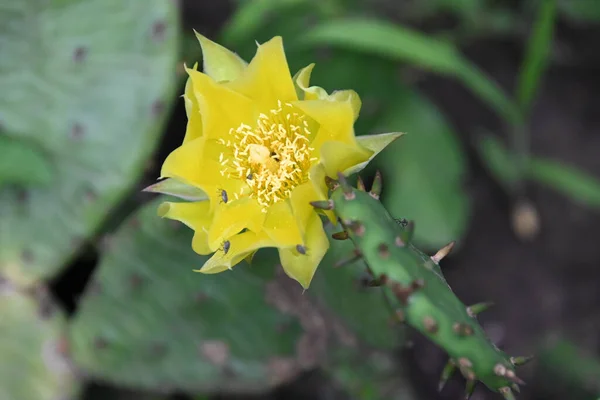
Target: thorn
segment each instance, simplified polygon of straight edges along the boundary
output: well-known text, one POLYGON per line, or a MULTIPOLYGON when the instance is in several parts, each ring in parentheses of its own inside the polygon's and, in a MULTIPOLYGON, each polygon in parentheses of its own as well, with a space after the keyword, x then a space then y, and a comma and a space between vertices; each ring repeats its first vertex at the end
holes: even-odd
POLYGON ((485 311, 494 305, 494 303, 492 302, 481 302, 483 303, 478 303, 470 306, 466 309, 469 316, 473 317, 479 314, 480 313, 485 311))
POLYGON ((339 185, 338 181, 328 176, 326 176, 325 179, 326 186, 332 191, 336 189, 340 186, 339 185))
POLYGON ((353 256, 343 259, 337 262, 333 265, 334 268, 338 268, 352 263, 358 260, 362 257, 362 254, 357 250, 355 250, 353 256))
POLYGON ((357 179, 357 189, 360 191, 366 192, 366 188, 364 182, 360 176, 358 176, 357 179))
POLYGON ((414 231, 415 226, 413 221, 409 221, 406 227, 401 233, 399 237, 402 242, 406 245, 410 243, 413 237, 414 231))
POLYGON ((516 384, 512 384, 511 386, 512 390, 516 392, 516 393, 520 393, 520 387, 516 384))
POLYGON ((518 357, 511 357, 510 359, 511 363, 515 366, 521 366, 526 364, 534 358, 534 356, 520 356, 518 357))
POLYGON ((378 250, 379 256, 384 259, 385 259, 389 258, 390 254, 389 248, 388 248, 387 244, 383 243, 382 243, 378 246, 378 250))
POLYGON ((505 376, 506 378, 512 382, 523 386, 526 385, 525 381, 524 381, 516 375, 514 371, 510 370, 507 370, 505 376))
POLYGON ((425 329, 428 333, 435 334, 438 330, 438 325, 432 316, 425 316, 423 320, 423 325, 425 329))
POLYGON ((365 231, 365 226, 361 223, 360 222, 355 220, 356 221, 351 221, 343 223, 345 224, 355 235, 360 237, 364 235, 365 231))
POLYGON ((334 208, 334 204, 333 200, 329 199, 331 200, 321 201, 313 201, 309 203, 315 208, 325 210, 333 210, 334 208))
POLYGON ((438 392, 441 392, 449 379, 450 379, 455 372, 456 370, 456 365, 453 360, 449 360, 445 366, 442 372, 439 383, 438 384, 438 392))
POLYGON ((503 396, 505 399, 506 400, 515 400, 515 398, 510 388, 508 387, 502 387, 504 388, 500 388, 499 391, 503 396))
POLYGON ((353 189, 351 185, 348 182, 345 176, 340 172, 338 172, 338 180, 339 184, 342 189, 343 193, 347 196, 353 195, 353 189))
POLYGON ((332 238, 336 240, 345 240, 349 238, 348 232, 344 230, 345 231, 337 232, 332 234, 332 238))
POLYGON ((455 244, 455 241, 453 241, 448 244, 436 252, 436 254, 430 257, 437 265, 440 261, 450 253, 453 248, 455 244))
POLYGON ((378 170, 375 175, 373 183, 371 189, 369 193, 372 197, 378 200, 382 191, 382 177, 380 171, 378 170))
POLYGON ((465 391, 465 395, 464 399, 467 400, 469 400, 474 392, 477 381, 475 380, 467 380, 466 385, 465 391))

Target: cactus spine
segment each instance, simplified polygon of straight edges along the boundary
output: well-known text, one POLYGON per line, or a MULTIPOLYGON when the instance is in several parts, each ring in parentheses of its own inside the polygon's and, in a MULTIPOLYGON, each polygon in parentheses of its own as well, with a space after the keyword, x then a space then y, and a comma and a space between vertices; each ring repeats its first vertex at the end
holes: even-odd
POLYGON ((452 249, 453 243, 449 244, 430 257, 417 249, 411 242, 415 226, 412 222, 395 220, 378 200, 383 186, 381 176, 378 172, 369 193, 359 180, 358 189, 351 187, 342 174, 338 174, 338 181, 327 179, 331 194, 329 200, 312 203, 315 208, 334 210, 345 230, 335 235, 337 239, 350 238, 356 247, 356 253, 367 263, 367 270, 373 279, 368 286, 379 286, 395 307, 397 319, 417 329, 449 354, 450 359, 443 371, 440 382, 440 390, 456 370, 460 371, 467 381, 465 396, 468 400, 479 380, 491 390, 501 393, 507 399, 514 399, 514 394, 524 382, 516 375, 515 367, 524 363, 527 359, 520 357, 510 357, 494 345, 488 338, 476 318, 477 314, 489 307, 490 303, 482 303, 467 307, 455 295, 442 274, 439 263, 452 249))

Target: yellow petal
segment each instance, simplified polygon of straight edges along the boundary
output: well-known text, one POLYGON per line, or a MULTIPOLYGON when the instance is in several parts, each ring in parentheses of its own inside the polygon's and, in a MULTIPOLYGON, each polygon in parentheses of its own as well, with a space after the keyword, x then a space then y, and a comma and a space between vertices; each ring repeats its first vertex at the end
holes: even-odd
POLYGON ((294 247, 299 244, 303 244, 303 239, 295 218, 294 218, 290 204, 286 201, 281 201, 269 207, 263 228, 265 233, 275 242, 277 247, 294 247))
POLYGON ((307 182, 294 188, 290 196, 290 202, 292 207, 293 213, 302 234, 304 234, 309 219, 312 214, 315 214, 315 210, 310 204, 311 201, 326 200, 327 198, 319 194, 315 188, 312 182, 307 182))
POLYGON ((226 84, 230 88, 254 100, 260 105, 263 110, 273 109, 278 107, 278 101, 285 102, 290 102, 298 100, 287 62, 281 37, 278 36, 259 46, 256 53, 246 69, 239 78, 226 84))
POLYGON ((246 197, 238 200, 232 200, 216 208, 214 219, 209 231, 208 241, 211 248, 214 249, 218 248, 224 240, 238 233, 245 228, 255 231, 259 231, 265 219, 265 213, 261 212, 261 207, 254 198, 246 197))
POLYGON ((188 184, 201 187, 203 172, 201 169, 201 158, 203 153, 205 142, 205 137, 199 137, 183 144, 168 155, 161 168, 160 178, 175 178, 188 184))
MULTIPOLYGON (((183 142, 184 143, 202 136, 202 120, 199 108, 199 106, 193 91, 193 84, 190 76, 188 78, 185 87, 183 95, 186 113, 188 119, 185 136, 183 142)), ((197 63, 191 68, 195 70, 197 69, 197 63)))
POLYGON ((200 43, 202 49, 203 63, 203 69, 205 73, 217 82, 228 81, 233 80, 240 76, 245 69, 247 64, 244 60, 235 53, 220 45, 212 41, 195 31, 194 31, 197 39, 200 43))
POLYGON ((316 64, 312 63, 299 71, 294 77, 293 80, 297 88, 297 94, 299 99, 304 100, 314 100, 322 98, 326 98, 328 96, 327 92, 323 88, 316 86, 309 87, 310 76, 315 65, 316 64))
POLYGON ((184 144, 171 153, 164 162, 161 171, 161 177, 168 177, 175 178, 186 184, 200 188, 210 198, 211 211, 215 210, 216 205, 222 202, 222 191, 226 192, 227 197, 233 200, 237 197, 242 197, 250 192, 251 190, 244 180, 229 178, 221 174, 222 166, 218 163, 220 146, 215 140, 208 140, 205 135, 184 144))
POLYGON ((200 269, 194 271, 208 274, 212 274, 222 272, 231 268, 247 257, 253 252, 261 248, 275 246, 274 242, 263 232, 258 234, 250 231, 247 231, 234 236, 229 239, 229 247, 226 254, 222 249, 216 252, 200 269))
POLYGON ((242 123, 253 126, 256 120, 258 113, 252 100, 228 88, 222 84, 217 83, 207 75, 198 71, 186 69, 192 80, 194 94, 198 102, 200 111, 202 114, 202 127, 203 135, 212 139, 218 139, 222 138, 226 140, 232 139, 228 131, 238 128, 242 123))
POLYGON ((212 214, 210 214, 210 205, 208 201, 202 201, 200 202, 188 202, 184 203, 172 202, 163 202, 158 208, 157 212, 160 217, 176 220, 181 222, 195 231, 192 243, 192 248, 198 253, 203 255, 210 254, 213 250, 208 247, 208 231, 212 218, 212 214))
POLYGON ((329 247, 329 242, 323 227, 321 219, 317 214, 313 214, 310 219, 306 235, 306 254, 301 254, 295 249, 279 249, 279 254, 282 266, 287 275, 301 284, 304 289, 308 289, 317 268, 323 258, 329 247))
POLYGON ((358 144, 372 152, 372 153, 368 160, 355 165, 343 171, 344 175, 350 175, 359 172, 367 166, 370 161, 374 158, 384 149, 395 140, 404 135, 404 133, 396 132, 389 133, 385 133, 379 134, 358 136, 357 139, 358 144))
POLYGON ((352 90, 343 90, 335 91, 331 94, 328 94, 326 90, 318 86, 309 86, 310 77, 315 64, 313 63, 302 69, 294 76, 293 80, 297 89, 298 98, 305 101, 310 100, 326 100, 336 102, 348 102, 352 107, 354 118, 353 116, 354 122, 358 118, 362 103, 360 97, 356 91, 352 90))
POLYGON ((356 141, 353 128, 354 120, 354 112, 349 102, 334 102, 326 100, 311 100, 307 101, 298 101, 292 104, 305 113, 319 124, 319 129, 314 139, 309 145, 315 149, 312 156, 320 158, 320 149, 323 143, 330 141, 335 141, 351 145, 355 145, 356 141))
POLYGON ((356 91, 352 90, 338 90, 340 91, 335 91, 330 95, 326 98, 330 101, 347 102, 351 105, 353 112, 354 118, 353 116, 354 122, 358 118, 362 104, 360 97, 356 91))
POLYGON ((357 145, 351 145, 344 143, 330 141, 325 143, 321 147, 321 162, 325 169, 326 174, 331 177, 336 177, 338 172, 342 172, 355 165, 368 161, 373 152, 357 145))

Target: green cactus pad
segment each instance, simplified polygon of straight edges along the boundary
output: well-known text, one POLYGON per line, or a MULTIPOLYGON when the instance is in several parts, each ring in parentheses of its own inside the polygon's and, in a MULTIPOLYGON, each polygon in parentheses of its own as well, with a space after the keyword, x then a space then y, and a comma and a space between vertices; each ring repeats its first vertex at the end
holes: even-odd
POLYGON ((81 243, 97 229, 109 211, 138 177, 156 143, 174 95, 178 27, 176 2, 161 0, 66 0, 60 1, 20 0, 0 1, 0 131, 9 137, 29 142, 51 162, 55 179, 50 187, 25 186, 0 189, 0 213, 2 221, 0 232, 0 273, 23 285, 54 275, 78 249, 81 243))
POLYGON ((155 216, 159 201, 153 201, 127 220, 113 236, 105 240, 106 251, 83 297, 73 321, 70 336, 74 361, 91 376, 130 388, 154 390, 183 390, 197 392, 260 392, 293 378, 301 371, 319 365, 326 356, 330 345, 354 344, 352 335, 347 333, 334 317, 314 304, 297 283, 284 275, 280 267, 274 276, 273 264, 259 265, 260 251, 250 267, 243 263, 231 271, 209 276, 194 272, 208 258, 194 253, 190 245, 193 232, 182 224, 155 216))
POLYGON ((414 224, 406 222, 399 222, 390 215, 378 199, 381 192, 381 175, 376 176, 371 192, 354 189, 340 173, 339 182, 329 183, 333 190, 330 199, 330 205, 346 229, 347 234, 360 252, 373 278, 372 286, 381 286, 386 297, 395 305, 398 319, 417 329, 435 343, 447 351, 451 359, 450 368, 443 374, 446 379, 454 369, 460 370, 467 380, 467 399, 472 391, 476 382, 480 381, 492 390, 501 392, 508 400, 513 397, 512 393, 522 382, 516 375, 514 366, 520 363, 497 348, 487 337, 474 315, 484 307, 467 308, 456 296, 444 278, 439 267, 439 262, 452 249, 452 243, 430 258, 411 244, 414 224))
POLYGON ((417 395, 411 384, 406 370, 394 354, 389 352, 367 351, 354 354, 345 360, 339 360, 334 368, 330 368, 326 371, 333 380, 335 386, 348 394, 353 400, 418 400, 417 395))
POLYGON ((67 350, 65 335, 65 319, 60 311, 42 291, 35 293, 23 293, 6 281, 0 281, 0 345, 0 399, 29 400, 39 400, 74 399, 80 387, 66 354, 67 350))
MULTIPOLYGON (((392 321, 390 317, 390 310, 381 294, 367 289, 364 285, 365 274, 364 273, 365 265, 362 260, 354 258, 353 252, 354 247, 350 241, 331 240, 329 249, 319 266, 307 294, 316 299, 335 314, 363 343, 375 349, 388 350, 396 349, 404 343, 405 333, 402 328, 388 329, 392 321), (375 330, 374 327, 383 327, 375 330)), ((344 229, 340 225, 334 226, 327 224, 326 231, 329 236, 344 229)))

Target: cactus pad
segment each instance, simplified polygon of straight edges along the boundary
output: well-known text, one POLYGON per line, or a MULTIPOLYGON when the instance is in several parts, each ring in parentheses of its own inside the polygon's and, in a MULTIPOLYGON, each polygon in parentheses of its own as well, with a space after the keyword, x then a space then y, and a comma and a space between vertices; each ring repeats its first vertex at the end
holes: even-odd
POLYGON ((251 265, 237 266, 234 272, 215 275, 201 275, 193 271, 207 259, 196 254, 189 246, 193 232, 181 224, 155 216, 158 202, 151 202, 127 220, 113 236, 105 240, 107 249, 83 297, 70 332, 73 360, 84 370, 92 376, 128 387, 140 389, 181 390, 196 392, 261 392, 295 377, 297 373, 320 364, 327 354, 328 346, 346 342, 352 344, 352 336, 345 333, 333 316, 318 308, 294 281, 286 277, 280 267, 273 276, 273 265, 260 264, 260 252, 251 265))
POLYGON ((43 291, 39 290, 35 293, 24 293, 5 281, 0 281, 0 330, 1 334, 0 349, 1 370, 0 377, 0 399, 29 400, 41 400, 72 399, 78 393, 79 386, 66 354, 67 349, 65 337, 65 318, 43 291))
POLYGON ((0 213, 2 221, 0 232, 0 272, 12 281, 25 285, 53 275, 94 231, 144 168, 147 157, 154 148, 174 93, 178 30, 176 2, 165 0, 74 0, 54 1, 28 0, 0 1, 0 134, 28 143, 51 162, 54 181, 50 187, 26 186, 0 188, 0 213))
MULTIPOLYGON (((341 173, 338 181, 329 181, 332 192, 326 208, 334 210, 345 229, 346 234, 352 241, 368 266, 368 271, 372 277, 371 286, 380 286, 385 295, 396 308, 396 318, 415 328, 445 350, 450 356, 450 362, 443 372, 442 385, 455 370, 459 370, 467 380, 466 398, 470 397, 478 380, 492 390, 502 393, 508 399, 514 398, 513 391, 518 391, 519 385, 525 383, 515 374, 515 366, 527 361, 521 358, 511 358, 498 348, 489 340, 476 318, 476 314, 487 307, 488 303, 467 307, 456 296, 444 278, 438 263, 453 248, 451 243, 430 258, 411 244, 414 228, 411 222, 395 220, 379 201, 381 190, 381 176, 377 174, 370 192, 351 187, 341 173)), ((324 204, 316 203, 314 207, 323 208, 324 204)))

